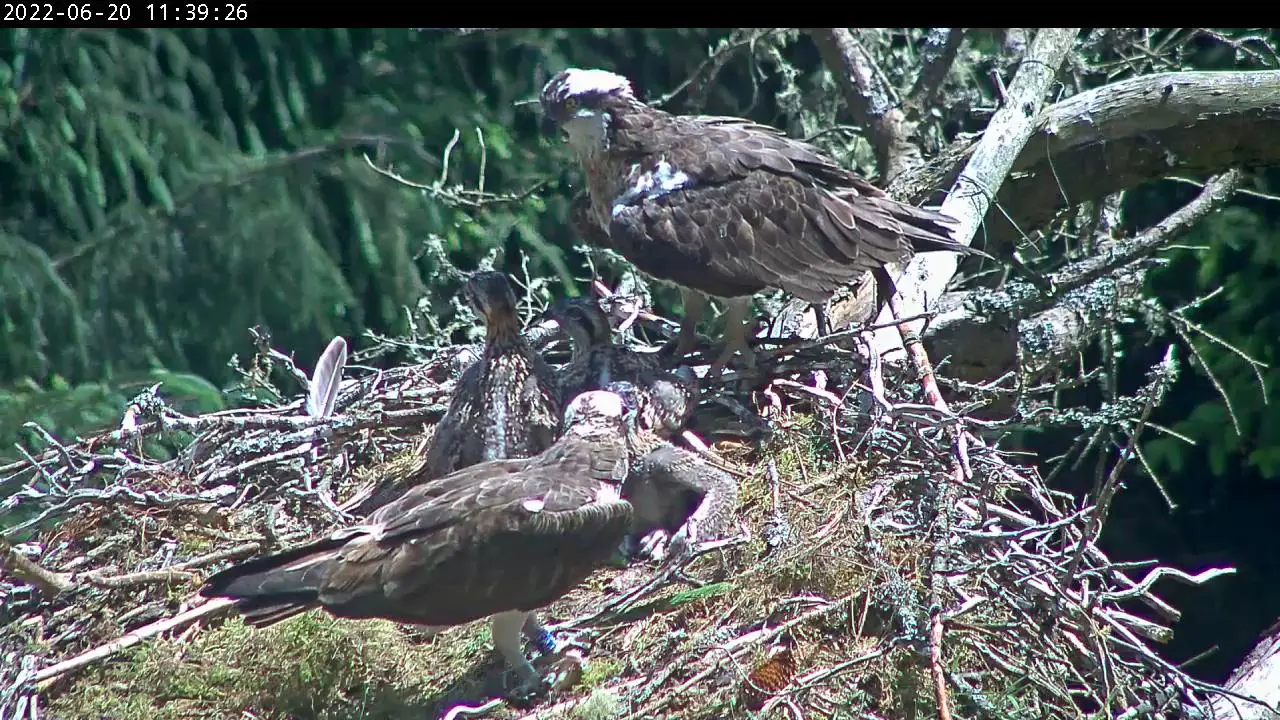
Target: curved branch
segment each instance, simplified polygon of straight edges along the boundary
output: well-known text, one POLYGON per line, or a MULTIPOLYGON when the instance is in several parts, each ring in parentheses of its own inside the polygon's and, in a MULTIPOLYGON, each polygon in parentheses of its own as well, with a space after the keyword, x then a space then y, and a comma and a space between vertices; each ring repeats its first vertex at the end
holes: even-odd
MULTIPOLYGON (((1034 133, 1018 155, 1009 177, 996 195, 999 208, 988 211, 984 221, 989 253, 993 254, 1051 219, 1059 210, 1175 173, 1212 174, 1237 166, 1280 164, 1280 71, 1265 71, 1164 73, 1133 78, 1085 92, 1048 107, 1036 117, 1034 133)), ((978 144, 959 145, 923 167, 907 171, 890 183, 889 192, 896 197, 920 200, 938 188, 950 185, 978 144)))

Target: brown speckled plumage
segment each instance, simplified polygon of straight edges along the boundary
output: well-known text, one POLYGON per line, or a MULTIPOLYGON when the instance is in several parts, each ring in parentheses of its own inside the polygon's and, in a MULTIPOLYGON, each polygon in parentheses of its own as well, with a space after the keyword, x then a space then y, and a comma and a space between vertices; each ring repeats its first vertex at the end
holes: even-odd
POLYGON ((492 271, 477 271, 468 276, 461 291, 469 306, 485 322, 486 336, 482 354, 460 374, 445 413, 433 431, 424 458, 402 480, 378 489, 357 509, 360 514, 371 512, 412 487, 486 460, 529 457, 549 447, 560 432, 563 401, 554 371, 522 336, 514 293, 505 275, 492 271))
MULTIPOLYGON (((570 69, 556 74, 543 88, 539 99, 547 122, 565 130, 584 170, 587 192, 574 209, 583 237, 618 251, 644 273, 685 289, 686 313, 700 314, 707 295, 727 299, 734 315, 725 335, 731 348, 746 350, 744 324, 751 294, 777 287, 810 302, 825 302, 836 289, 889 262, 902 261, 919 251, 977 252, 954 240, 954 219, 939 213, 898 202, 809 144, 743 118, 673 115, 637 100, 627 79, 607 71, 570 69)), ((691 322, 681 328, 681 349, 687 350, 693 341, 691 322)))
POLYGON ((484 461, 414 488, 359 523, 335 532, 317 542, 232 567, 209 578, 201 594, 234 598, 247 623, 261 627, 318 606, 345 618, 379 618, 434 626, 458 624, 493 615, 495 644, 526 682, 537 681, 519 646, 519 632, 537 609, 562 595, 609 559, 631 525, 632 506, 617 496, 628 470, 627 424, 630 408, 616 395, 596 391, 576 398, 565 413, 565 434, 544 452, 530 458, 484 461))
POLYGON ((627 404, 637 406, 637 418, 629 427, 632 458, 627 479, 621 493, 634 507, 631 541, 638 542, 642 553, 661 559, 670 548, 679 551, 691 550, 698 543, 723 537, 729 532, 738 503, 739 487, 734 476, 702 455, 677 446, 657 433, 662 412, 652 395, 629 383, 617 382, 607 386, 608 390, 626 398, 627 404))
POLYGON ((571 340, 572 350, 570 361, 556 372, 563 397, 571 397, 588 390, 602 389, 612 382, 629 382, 646 395, 646 400, 656 414, 660 432, 667 434, 679 432, 698 403, 699 389, 696 377, 690 372, 669 372, 662 369, 655 357, 636 352, 614 341, 612 325, 608 316, 594 300, 588 298, 558 299, 547 308, 546 315, 556 321, 571 340))
POLYGON ((435 429, 419 482, 425 482, 485 460, 529 457, 549 447, 559 433, 562 402, 553 370, 527 343, 521 334, 514 293, 505 275, 491 271, 480 271, 468 276, 463 292, 469 303, 485 320, 486 340, 482 357, 464 371, 458 382, 445 415, 435 429))

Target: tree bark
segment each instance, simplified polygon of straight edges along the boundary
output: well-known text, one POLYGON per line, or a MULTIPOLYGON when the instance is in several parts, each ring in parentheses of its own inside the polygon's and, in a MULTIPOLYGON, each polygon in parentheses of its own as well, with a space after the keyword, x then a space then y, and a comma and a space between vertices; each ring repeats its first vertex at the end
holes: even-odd
POLYGON ((1225 695, 1215 695, 1209 703, 1210 717, 1216 720, 1280 720, 1280 621, 1268 630, 1226 682, 1225 687, 1232 691, 1269 705, 1272 709, 1225 695))
MULTIPOLYGON (((1273 165, 1280 159, 1280 71, 1243 71, 1239 72, 1180 72, 1141 76, 1087 91, 1046 108, 1036 119, 1034 134, 1017 155, 1009 176, 997 193, 998 208, 993 207, 985 216, 986 251, 997 256, 1023 235, 1043 225, 1062 209, 1105 196, 1171 174, 1213 174, 1239 165, 1273 165)), ((972 142, 952 148, 926 165, 902 174, 887 188, 893 196, 919 202, 938 188, 950 186, 978 143, 972 142)))
MULTIPOLYGON (((1040 28, 1008 89, 1005 105, 994 115, 942 205, 941 212, 958 220, 955 238, 967 244, 972 240, 991 204, 992 197, 1005 182, 1006 177, 1036 129, 1035 120, 1044 97, 1070 51, 1079 32, 1079 28, 1040 28)), ((959 264, 960 256, 949 252, 921 253, 913 258, 896 281, 903 317, 919 316, 940 298, 959 264)), ((876 323, 885 327, 876 331, 872 342, 874 350, 889 360, 901 357, 903 352, 899 331, 889 325, 893 319, 887 306, 876 323)))
POLYGON ((915 140, 916 124, 908 119, 903 109, 895 106, 882 82, 876 76, 869 53, 847 28, 807 29, 825 62, 833 71, 850 111, 867 126, 871 143, 877 156, 877 168, 881 178, 891 179, 923 164, 922 152, 915 140))

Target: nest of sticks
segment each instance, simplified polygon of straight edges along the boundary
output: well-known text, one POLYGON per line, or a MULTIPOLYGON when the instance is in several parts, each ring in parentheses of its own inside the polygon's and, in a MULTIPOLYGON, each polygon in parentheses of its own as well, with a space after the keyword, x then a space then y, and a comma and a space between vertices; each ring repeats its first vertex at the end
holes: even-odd
MULTIPOLYGON (((377 481, 412 469, 444 408, 453 380, 477 352, 474 346, 439 347, 426 362, 377 371, 348 367, 331 414, 308 413, 306 374, 264 341, 254 365, 262 382, 271 366, 298 381, 292 400, 198 416, 179 414, 154 387, 133 400, 117 429, 68 443, 46 435, 46 448, 0 470, 5 492, 0 603, 0 718, 107 716, 174 717, 253 716, 384 717, 893 717, 1064 718, 1099 712, 1115 717, 1176 716, 1203 705, 1214 688, 1185 675, 1153 650, 1180 615, 1151 591, 1162 576, 1201 582, 1176 570, 1149 566, 1137 580, 1098 549, 1095 507, 1047 487, 1034 466, 1016 464, 996 449, 993 429, 951 414, 918 345, 910 367, 883 368, 849 349, 858 333, 841 333, 842 342, 796 341, 762 353, 753 377, 731 374, 707 388, 693 426, 725 465, 739 468, 741 535, 701 552, 683 568, 609 567, 545 611, 547 620, 589 639, 587 671, 577 684, 528 712, 484 700, 504 682, 482 622, 431 634, 381 621, 336 621, 319 610, 257 632, 241 625, 227 602, 196 596, 202 578, 232 562, 286 547, 353 521, 350 511, 377 481)), ((666 331, 674 324, 633 307, 623 325, 666 331)), ((562 348, 552 325, 527 331, 536 347, 562 348)))

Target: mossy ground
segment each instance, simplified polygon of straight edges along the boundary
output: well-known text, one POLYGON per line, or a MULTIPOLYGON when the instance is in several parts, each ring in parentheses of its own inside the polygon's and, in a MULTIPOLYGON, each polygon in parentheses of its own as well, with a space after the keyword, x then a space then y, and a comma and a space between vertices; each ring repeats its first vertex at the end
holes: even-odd
MULTIPOLYGON (((589 661, 582 678, 573 688, 544 702, 542 716, 596 720, 636 716, 690 720, 760 716, 745 707, 742 678, 764 659, 768 643, 759 643, 731 660, 723 645, 750 633, 770 629, 808 613, 814 616, 787 630, 797 668, 787 693, 812 718, 856 718, 867 712, 897 716, 906 711, 932 714, 927 658, 917 647, 886 645, 885 638, 902 634, 884 609, 886 573, 892 573, 916 593, 927 550, 917 535, 880 535, 877 559, 870 558, 858 497, 875 479, 900 470, 904 459, 895 453, 864 453, 838 461, 825 420, 797 413, 775 421, 774 439, 756 450, 724 443, 716 449, 742 471, 738 519, 749 535, 747 542, 700 557, 688 570, 703 586, 672 582, 619 618, 592 626, 589 661), (770 549, 764 530, 777 510, 786 520, 793 541, 770 549)), ((489 642, 487 623, 477 622, 435 634, 383 621, 347 621, 316 610, 265 629, 251 629, 231 615, 174 639, 157 639, 80 671, 44 694, 51 717, 64 719, 297 718, 389 720, 435 718, 457 704, 477 705, 502 692, 510 680, 489 642)), ((636 563, 629 568, 605 567, 543 613, 544 621, 558 623, 592 613, 605 600, 648 579, 655 567, 636 563)), ((979 676, 987 664, 958 633, 948 641, 947 667, 979 676)), ((983 697, 1002 706, 1002 717, 1018 717, 1017 689, 996 675, 983 678, 983 697)), ((526 715, 505 705, 484 715, 502 720, 526 715)), ((174 586, 167 593, 180 601, 193 589, 174 586)), ((776 708, 768 717, 782 717, 788 711, 776 708)))
MULTIPOLYGON (((501 663, 490 648, 486 623, 474 623, 433 635, 384 621, 346 621, 315 611, 262 630, 247 627, 234 617, 209 625, 190 638, 155 640, 88 669, 49 695, 54 717, 132 720, 255 716, 260 718, 387 719, 436 717, 437 712, 459 702, 477 703, 503 688, 501 663)), ((869 581, 850 544, 857 538, 853 496, 869 469, 856 463, 834 464, 815 418, 800 417, 783 425, 771 444, 755 452, 730 447, 721 449, 747 471, 741 482, 740 518, 751 533, 748 543, 698 559, 690 572, 708 584, 700 590, 675 582, 614 624, 600 628, 582 679, 569 694, 590 699, 571 710, 573 717, 618 717, 634 707, 610 689, 628 679, 669 674, 664 686, 678 685, 718 643, 738 635, 742 628, 780 622, 822 598, 848 597, 869 581), (768 555, 760 531, 774 506, 766 467, 770 458, 778 472, 782 508, 798 541, 768 555)), ((859 637, 857 606, 796 629, 796 656, 802 668, 863 654, 875 642, 859 637)), ((603 569, 544 614, 556 623, 589 612, 619 587, 642 582, 653 569, 635 565, 628 569, 603 569)), ((732 674, 720 673, 689 689, 666 712, 692 719, 743 715, 732 674)), ((895 681, 864 670, 860 686, 847 688, 845 702, 883 701, 895 681)), ((506 708, 489 717, 512 715, 506 708)))

